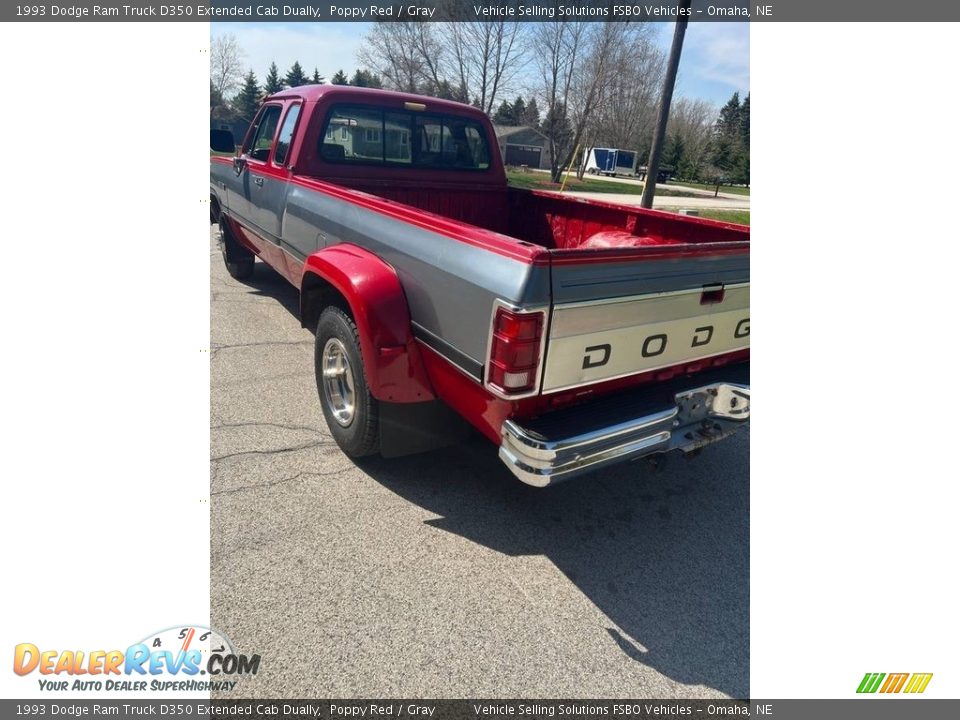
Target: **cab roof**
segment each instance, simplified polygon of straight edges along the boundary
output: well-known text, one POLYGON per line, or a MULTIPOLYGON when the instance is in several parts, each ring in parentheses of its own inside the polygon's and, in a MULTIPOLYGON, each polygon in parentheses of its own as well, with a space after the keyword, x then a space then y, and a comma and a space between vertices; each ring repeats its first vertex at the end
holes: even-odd
POLYGON ((318 85, 314 84, 288 88, 264 98, 264 101, 298 98, 308 102, 322 99, 346 102, 354 101, 361 102, 382 102, 399 105, 406 102, 422 104, 426 106, 426 111, 445 111, 482 117, 487 117, 481 110, 468 104, 427 96, 388 90, 351 86, 326 84, 318 85))

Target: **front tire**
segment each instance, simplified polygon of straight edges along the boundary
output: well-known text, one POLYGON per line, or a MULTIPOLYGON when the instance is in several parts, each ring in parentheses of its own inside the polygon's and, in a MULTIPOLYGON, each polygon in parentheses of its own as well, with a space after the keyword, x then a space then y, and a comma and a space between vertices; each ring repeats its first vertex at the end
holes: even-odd
POLYGON ((315 355, 316 380, 322 409, 331 435, 345 454, 353 459, 379 453, 379 403, 370 393, 364 371, 357 327, 351 318, 339 307, 327 307, 320 315, 316 334, 315 355))

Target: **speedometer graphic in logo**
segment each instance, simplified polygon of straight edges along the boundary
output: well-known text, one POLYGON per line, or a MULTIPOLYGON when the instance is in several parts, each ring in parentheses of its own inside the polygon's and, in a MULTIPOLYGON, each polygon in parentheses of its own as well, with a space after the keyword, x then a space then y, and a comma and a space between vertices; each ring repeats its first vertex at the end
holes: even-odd
POLYGON ((193 658, 192 664, 199 668, 199 674, 218 674, 225 661, 236 657, 233 644, 226 636, 209 626, 193 624, 186 624, 166 628, 153 633, 140 640, 138 644, 146 645, 151 654, 158 653, 169 653, 168 658, 193 658))

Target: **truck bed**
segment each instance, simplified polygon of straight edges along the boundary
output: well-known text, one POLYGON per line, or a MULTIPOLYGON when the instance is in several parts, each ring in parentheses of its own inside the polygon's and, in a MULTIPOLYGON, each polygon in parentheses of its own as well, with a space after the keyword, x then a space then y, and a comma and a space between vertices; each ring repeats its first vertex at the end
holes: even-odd
POLYGON ((474 185, 447 184, 435 186, 366 180, 325 178, 326 181, 407 205, 451 219, 477 226, 552 250, 596 250, 675 246, 678 251, 682 246, 749 242, 749 231, 742 226, 635 207, 560 195, 556 193, 515 188, 485 188, 474 185))

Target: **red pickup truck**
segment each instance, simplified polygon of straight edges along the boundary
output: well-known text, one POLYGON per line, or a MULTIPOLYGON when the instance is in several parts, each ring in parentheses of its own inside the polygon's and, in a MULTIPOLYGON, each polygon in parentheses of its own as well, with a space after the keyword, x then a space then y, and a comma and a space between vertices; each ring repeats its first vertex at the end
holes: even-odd
MULTIPOLYGON (((509 187, 492 125, 482 112, 469 106, 427 97, 351 87, 324 85, 292 88, 266 98, 234 157, 211 158, 211 221, 219 223, 225 266, 235 279, 248 277, 258 256, 300 290, 301 323, 316 331, 315 377, 329 432, 348 456, 401 455, 452 442, 465 421, 495 443, 506 466, 521 480, 540 487, 609 464, 672 450, 692 452, 733 432, 749 418, 749 229, 743 226, 509 187)), ((234 153, 234 140, 227 132, 212 130, 212 149, 234 153)))

